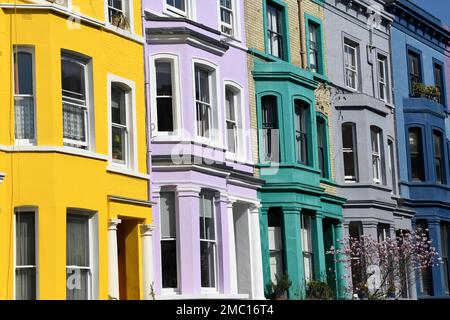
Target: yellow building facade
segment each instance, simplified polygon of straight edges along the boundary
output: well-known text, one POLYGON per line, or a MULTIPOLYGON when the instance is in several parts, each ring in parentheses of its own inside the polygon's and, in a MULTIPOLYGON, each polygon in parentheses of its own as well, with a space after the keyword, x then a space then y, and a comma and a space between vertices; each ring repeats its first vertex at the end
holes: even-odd
POLYGON ((124 8, 108 6, 108 1, 94 0, 12 1, 0 0, 0 256, 0 299, 146 299, 151 297, 152 289, 151 245, 152 223, 147 157, 144 67, 140 1, 122 1, 124 8))

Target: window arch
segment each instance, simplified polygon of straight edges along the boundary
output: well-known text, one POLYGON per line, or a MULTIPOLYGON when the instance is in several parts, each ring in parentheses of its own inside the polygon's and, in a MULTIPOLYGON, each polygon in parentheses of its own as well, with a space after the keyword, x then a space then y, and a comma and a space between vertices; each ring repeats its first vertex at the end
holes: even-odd
POLYGON ((343 156, 344 172, 344 176, 345 182, 353 183, 358 181, 358 166, 357 149, 357 145, 356 124, 351 122, 347 122, 342 124, 342 144, 343 156))
POLYGON ((277 106, 277 97, 273 95, 267 95, 261 98, 262 124, 262 136, 263 152, 262 157, 265 162, 279 162, 280 160, 279 128, 277 106))
POLYGON ((408 130, 408 137, 409 153, 410 163, 411 177, 412 181, 425 181, 424 159, 423 150, 423 142, 422 129, 419 127, 410 127, 408 130))

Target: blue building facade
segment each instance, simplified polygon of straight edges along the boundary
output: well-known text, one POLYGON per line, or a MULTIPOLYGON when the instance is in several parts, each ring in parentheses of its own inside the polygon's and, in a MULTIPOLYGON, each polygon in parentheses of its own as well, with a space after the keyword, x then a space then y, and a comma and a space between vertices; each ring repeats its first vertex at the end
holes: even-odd
POLYGON ((428 297, 441 298, 449 298, 450 274, 448 259, 450 240, 450 171, 449 112, 448 89, 445 72, 450 54, 448 49, 449 33, 441 21, 407 0, 398 0, 388 9, 394 18, 391 30, 391 48, 393 81, 399 167, 399 183, 401 198, 405 206, 415 212, 413 223, 416 228, 421 228, 428 232, 433 246, 437 248, 442 259, 442 264, 417 274, 417 294, 419 299, 428 297))

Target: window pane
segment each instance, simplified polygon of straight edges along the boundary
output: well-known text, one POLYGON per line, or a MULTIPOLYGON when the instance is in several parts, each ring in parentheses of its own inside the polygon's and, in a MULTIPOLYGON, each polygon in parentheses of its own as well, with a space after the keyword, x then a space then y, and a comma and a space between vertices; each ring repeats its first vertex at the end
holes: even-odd
POLYGON ((90 263, 89 256, 89 217, 81 215, 67 214, 67 226, 66 235, 67 239, 66 246, 66 257, 68 266, 78 266, 89 267, 90 263))
POLYGON ((24 268, 16 269, 15 276, 15 296, 16 300, 36 300, 36 268, 32 267, 33 268, 24 268))
POLYGON ((112 126, 112 156, 113 160, 117 160, 121 162, 125 163, 127 154, 126 149, 127 133, 125 128, 112 126))
POLYGON ((126 125, 126 105, 125 101, 126 93, 124 90, 119 87, 115 85, 114 84, 111 88, 111 96, 112 118, 112 122, 117 124, 126 125))
POLYGON ((177 279, 177 257, 176 244, 176 240, 162 240, 161 243, 161 259, 162 281, 162 288, 178 288, 177 279))
POLYGON ((283 259, 282 252, 280 251, 272 251, 271 250, 269 259, 270 267, 271 281, 275 283, 276 283, 276 278, 277 274, 279 276, 283 275, 284 271, 283 270, 283 259))
POLYGON ((66 292, 66 300, 89 300, 89 285, 90 279, 89 270, 84 269, 72 268, 67 268, 66 273, 66 283, 67 287, 66 292))
POLYGON ((15 129, 15 139, 28 139, 33 140, 35 137, 35 116, 34 101, 34 97, 15 96, 14 101, 15 123, 14 121, 15 129))
POLYGON ((420 129, 416 128, 410 128, 409 131, 409 147, 411 166, 411 174, 413 180, 419 180, 424 181, 424 168, 423 159, 422 144, 421 133, 420 129))
POLYGON ((442 148, 442 137, 440 133, 434 130, 433 135, 434 152, 435 166, 435 172, 436 180, 439 184, 443 182, 443 169, 442 148))
POLYGON ((279 139, 278 122, 276 104, 276 97, 272 96, 266 96, 261 99, 262 109, 262 129, 264 152, 264 161, 272 161, 279 162, 279 139))
POLYGON ((33 95, 33 58, 31 53, 25 52, 19 52, 14 55, 15 71, 15 94, 28 95, 33 95))
POLYGON ((61 63, 62 65, 62 84, 63 96, 80 100, 84 101, 86 99, 85 92, 85 68, 82 64, 72 61, 73 60, 62 59, 61 63))
POLYGON ((166 3, 182 11, 185 11, 185 0, 166 0, 166 3))
POLYGON ((157 92, 157 96, 172 96, 172 66, 170 62, 157 62, 155 63, 156 73, 156 80, 157 92))
POLYGON ((212 288, 216 286, 215 271, 215 243, 200 241, 201 261, 201 287, 207 287, 212 288))
POLYGON ((201 101, 206 103, 210 103, 209 81, 209 73, 207 70, 197 67, 196 68, 196 100, 201 101))
POLYGON ((175 196, 174 192, 160 192, 160 201, 161 223, 161 238, 176 238, 177 233, 176 230, 176 215, 175 200, 175 196))
POLYGON ((206 195, 202 195, 201 200, 200 230, 200 235, 201 239, 211 240, 215 240, 215 235, 214 212, 214 205, 213 196, 206 195))
POLYGON ((296 128, 297 154, 297 160, 303 164, 308 165, 308 144, 307 119, 307 111, 306 106, 301 103, 297 101, 295 107, 295 124, 296 128))
POLYGON ((34 212, 21 212, 16 214, 15 218, 16 220, 16 265, 19 266, 36 265, 35 256, 35 219, 34 212))

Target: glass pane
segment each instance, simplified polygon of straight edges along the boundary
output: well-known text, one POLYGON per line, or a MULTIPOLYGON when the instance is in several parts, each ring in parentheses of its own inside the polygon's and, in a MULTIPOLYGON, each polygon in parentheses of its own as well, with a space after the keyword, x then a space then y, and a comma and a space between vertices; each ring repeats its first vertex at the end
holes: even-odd
POLYGON ((168 4, 182 11, 185 11, 185 0, 166 0, 168 4))
POLYGON ((301 227, 302 239, 302 243, 303 251, 306 252, 312 252, 311 237, 311 217, 308 215, 302 215, 302 223, 301 227))
POLYGON ((200 241, 201 259, 201 287, 207 287, 212 288, 216 286, 215 271, 215 248, 216 244, 210 242, 200 241))
POLYGON ((173 102, 171 97, 165 98, 160 98, 157 98, 157 119, 158 131, 163 132, 171 132, 174 130, 173 111, 173 102))
POLYGON ((124 90, 119 87, 115 85, 114 84, 111 88, 111 96, 112 118, 112 122, 117 124, 126 125, 126 105, 125 101, 126 93, 124 90))
POLYGON ((353 152, 345 152, 344 155, 344 173, 346 177, 355 177, 355 169, 354 156, 353 152))
POLYGON ((270 267, 271 281, 275 283, 276 283, 276 275, 280 276, 284 273, 283 269, 283 265, 282 252, 280 251, 272 251, 274 252, 270 252, 270 267))
POLYGON ((63 122, 64 138, 79 141, 86 142, 86 131, 85 133, 86 126, 85 122, 86 118, 86 110, 77 105, 63 102, 63 122))
POLYGON ((308 253, 304 253, 304 266, 305 282, 307 283, 313 280, 313 273, 314 275, 313 268, 313 258, 312 254, 308 253))
POLYGON ((127 135, 126 128, 112 126, 112 156, 113 160, 118 160, 122 162, 126 162, 126 147, 127 135))
POLYGON ((66 244, 66 255, 67 265, 72 266, 79 266, 88 267, 90 266, 89 251, 89 217, 81 215, 67 214, 67 226, 66 235, 67 239, 66 244))
POLYGON ((226 119, 234 121, 236 120, 235 117, 235 116, 234 95, 232 91, 227 89, 226 92, 225 99, 226 97, 226 119))
POLYGON ((232 0, 220 0, 221 7, 222 6, 223 6, 229 9, 233 8, 232 7, 232 0))
POLYGON ((81 269, 77 269, 67 268, 66 273, 66 300, 89 300, 89 270, 81 269))
POLYGON ((156 74, 157 96, 172 96, 172 70, 171 63, 169 62, 156 62, 155 65, 156 70, 156 74))
POLYGON ((196 100, 204 102, 209 104, 210 103, 209 82, 209 72, 206 70, 196 67, 196 100))
POLYGON ((15 276, 15 296, 16 300, 36 300, 36 270, 33 266, 33 268, 24 268, 16 269, 15 276))
POLYGON ((16 266, 32 266, 36 265, 35 250, 35 219, 34 212, 19 212, 15 214, 16 230, 16 266))
POLYGON ((215 240, 214 209, 214 204, 213 197, 209 196, 203 195, 201 199, 201 204, 200 227, 200 235, 201 239, 215 240))
POLYGON ((178 288, 177 279, 177 261, 176 244, 176 240, 165 240, 161 242, 161 259, 162 281, 162 288, 178 288))
POLYGON ((176 238, 177 234, 176 229, 176 215, 175 200, 175 196, 174 192, 160 192, 160 203, 161 225, 161 238, 176 238))
POLYGON ((62 59, 61 63, 62 71, 62 84, 63 96, 80 100, 84 101, 86 99, 85 90, 85 66, 72 60, 62 59))
POLYGON ((352 149, 353 149, 354 144, 353 139, 353 126, 350 124, 346 124, 342 125, 342 132, 343 148, 352 149))
POLYGON ((28 95, 33 95, 33 57, 31 53, 25 52, 19 52, 14 55, 15 71, 15 94, 28 95))
POLYGON ((202 103, 197 103, 197 134, 200 136, 204 137, 209 138, 210 122, 210 108, 209 106, 202 103))
POLYGON ((227 134, 228 150, 229 152, 234 153, 236 152, 236 126, 234 123, 228 122, 227 123, 227 134))
POLYGON ((34 98, 32 97, 14 96, 15 114, 15 139, 26 139, 35 140, 35 117, 34 98))

